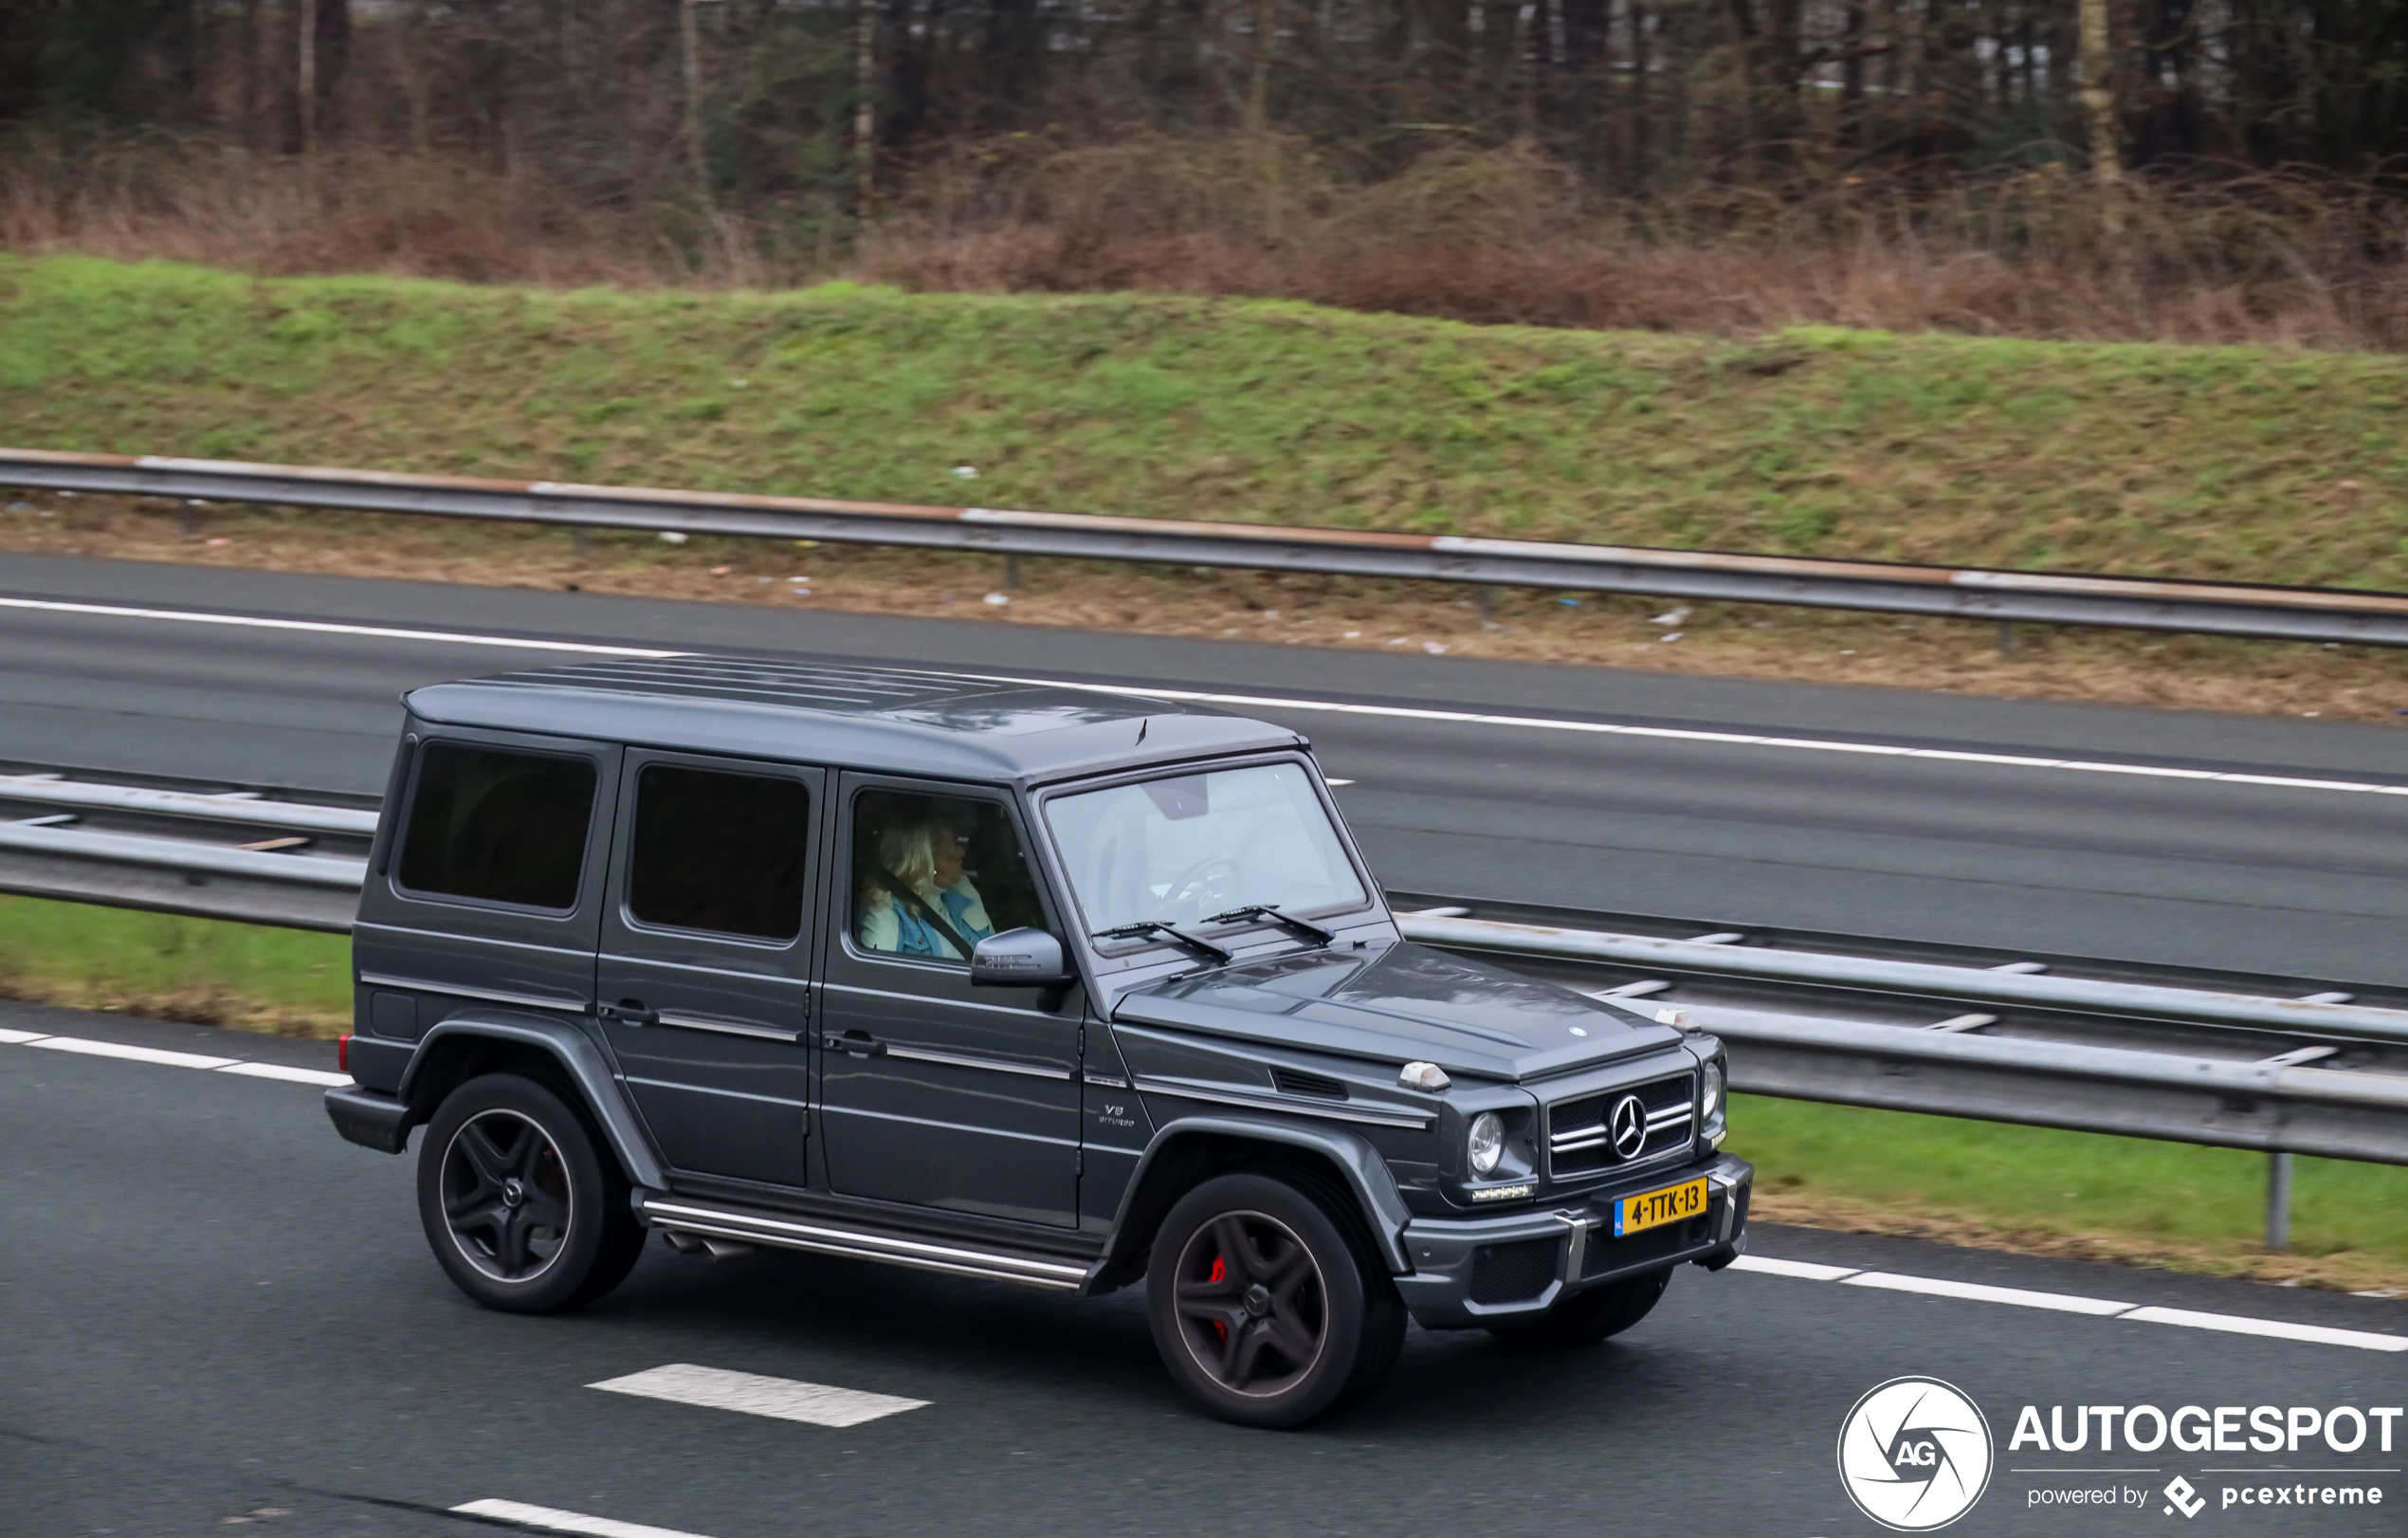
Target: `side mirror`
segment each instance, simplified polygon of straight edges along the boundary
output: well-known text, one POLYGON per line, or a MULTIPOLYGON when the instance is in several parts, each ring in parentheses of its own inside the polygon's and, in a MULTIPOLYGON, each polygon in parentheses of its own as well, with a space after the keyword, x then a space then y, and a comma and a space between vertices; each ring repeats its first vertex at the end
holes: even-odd
POLYGON ((976 944, 970 961, 970 980, 973 985, 1033 987, 1064 987, 1078 980, 1075 973, 1067 964, 1061 940, 1047 931, 1022 926, 990 936, 976 944))

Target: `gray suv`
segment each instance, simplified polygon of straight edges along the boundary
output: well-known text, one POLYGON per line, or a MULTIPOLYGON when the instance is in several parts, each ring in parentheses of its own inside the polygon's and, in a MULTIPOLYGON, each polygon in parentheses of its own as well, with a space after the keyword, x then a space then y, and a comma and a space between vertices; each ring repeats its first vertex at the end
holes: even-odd
POLYGON ((1598 1341, 1644 1318, 1681 1262, 1723 1267, 1741 1250, 1752 1167, 1723 1153, 1725 1071, 1719 1042, 1614 1003, 1403 941, 1301 736, 1263 723, 1127 694, 914 671, 688 657, 594 664, 434 686, 413 691, 355 932, 356 1030, 343 1048, 355 1083, 326 1099, 344 1138, 392 1154, 423 1125, 416 1189, 436 1258, 471 1298, 501 1310, 555 1311, 597 1298, 626 1276, 649 1227, 680 1253, 722 1257, 767 1245, 1088 1294, 1144 1280, 1159 1352, 1177 1383, 1214 1415, 1258 1426, 1300 1425, 1358 1395, 1390 1365, 1411 1318, 1551 1347, 1598 1341))

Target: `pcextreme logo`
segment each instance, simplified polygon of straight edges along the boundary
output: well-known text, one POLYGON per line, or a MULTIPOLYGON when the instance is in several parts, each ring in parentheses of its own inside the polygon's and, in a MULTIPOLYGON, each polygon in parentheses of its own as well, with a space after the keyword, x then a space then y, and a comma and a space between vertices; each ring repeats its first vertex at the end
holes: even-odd
POLYGON ((1994 1466, 1994 1445, 1986 1419, 1969 1397, 1949 1383, 1932 1378, 1902 1377, 1881 1383, 1861 1398, 1844 1419, 1837 1449, 1839 1474, 1852 1501, 1871 1520, 1895 1531, 1921 1532, 1945 1528, 1973 1508, 1987 1488, 1994 1466))

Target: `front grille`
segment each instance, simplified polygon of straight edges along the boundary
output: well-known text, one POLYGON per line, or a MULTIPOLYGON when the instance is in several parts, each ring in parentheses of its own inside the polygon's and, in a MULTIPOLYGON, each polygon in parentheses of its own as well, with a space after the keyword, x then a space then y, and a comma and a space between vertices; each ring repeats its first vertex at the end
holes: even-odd
POLYGON ((1561 1239, 1544 1237, 1480 1247, 1475 1251, 1469 1297, 1473 1304, 1490 1305, 1523 1301, 1538 1296, 1557 1276, 1561 1239))
POLYGON ((1645 1163, 1689 1145, 1694 1128, 1694 1074, 1687 1072, 1632 1087, 1619 1088, 1552 1105, 1547 1111, 1550 1172, 1557 1177, 1645 1163), (1635 1147, 1617 1149, 1613 1119, 1617 1106, 1629 1095, 1639 1101, 1635 1123, 1640 1138, 1635 1147))

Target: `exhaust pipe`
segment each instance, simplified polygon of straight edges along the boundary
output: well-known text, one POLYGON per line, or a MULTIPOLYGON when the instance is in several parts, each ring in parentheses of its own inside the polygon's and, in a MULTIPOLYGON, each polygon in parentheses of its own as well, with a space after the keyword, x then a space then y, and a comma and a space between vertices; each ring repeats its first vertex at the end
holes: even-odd
POLYGON ((684 1255, 702 1255, 714 1262, 721 1262, 750 1259, 758 1254, 754 1245, 714 1236, 701 1236, 684 1230, 663 1228, 664 1237, 672 1249, 684 1255))

